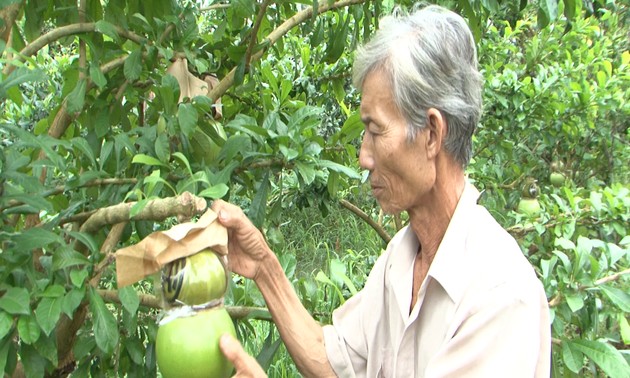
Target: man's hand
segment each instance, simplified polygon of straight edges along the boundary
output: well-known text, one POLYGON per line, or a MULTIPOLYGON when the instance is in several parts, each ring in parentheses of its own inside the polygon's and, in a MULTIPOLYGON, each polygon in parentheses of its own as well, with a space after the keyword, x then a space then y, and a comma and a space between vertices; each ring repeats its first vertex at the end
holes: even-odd
POLYGON ((275 256, 267 244, 261 232, 256 228, 239 207, 221 200, 216 200, 212 205, 212 210, 217 213, 219 222, 228 229, 228 250, 229 254, 228 261, 229 267, 231 271, 245 277, 256 281, 261 262, 266 258, 275 256))
POLYGON ((266 378, 267 376, 255 359, 244 351, 240 343, 230 335, 226 334, 220 338, 220 347, 224 355, 231 361, 235 368, 235 373, 234 377, 239 378, 266 378))

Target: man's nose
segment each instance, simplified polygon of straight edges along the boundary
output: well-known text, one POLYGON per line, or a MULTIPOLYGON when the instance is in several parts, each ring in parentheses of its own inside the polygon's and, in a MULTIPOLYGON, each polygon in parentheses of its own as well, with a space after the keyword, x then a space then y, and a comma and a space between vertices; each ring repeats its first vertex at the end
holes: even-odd
POLYGON ((366 169, 370 171, 373 169, 374 164, 374 160, 372 155, 372 151, 368 148, 365 135, 361 143, 361 147, 359 153, 359 164, 362 169, 366 169))

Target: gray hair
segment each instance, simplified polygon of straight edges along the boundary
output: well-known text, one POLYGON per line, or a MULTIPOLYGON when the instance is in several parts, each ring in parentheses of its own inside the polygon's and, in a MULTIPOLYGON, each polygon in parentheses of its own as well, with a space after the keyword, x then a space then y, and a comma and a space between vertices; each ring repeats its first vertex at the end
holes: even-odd
POLYGON ((472 136, 481 116, 483 76, 479 72, 477 66, 477 54, 474 38, 465 20, 454 12, 439 6, 431 5, 420 9, 408 15, 393 15, 384 17, 380 22, 379 28, 371 40, 357 51, 354 64, 353 80, 355 87, 361 88, 367 76, 374 71, 382 69, 392 82, 394 101, 408 123, 408 137, 411 142, 418 131, 425 128, 427 122, 426 111, 430 108, 437 108, 447 120, 448 129, 444 145, 446 151, 450 154, 464 167, 469 163, 472 153, 472 136))

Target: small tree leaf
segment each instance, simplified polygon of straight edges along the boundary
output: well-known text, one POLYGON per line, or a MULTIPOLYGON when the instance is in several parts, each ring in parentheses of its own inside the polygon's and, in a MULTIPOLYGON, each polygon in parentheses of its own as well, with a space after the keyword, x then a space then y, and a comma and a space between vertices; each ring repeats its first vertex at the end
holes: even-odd
POLYGON ((255 195, 248 212, 248 216, 254 225, 259 228, 263 226, 266 213, 268 192, 270 184, 269 180, 270 174, 270 170, 265 171, 265 175, 259 185, 255 195))
POLYGON ((604 294, 605 293, 608 298, 618 307, 625 313, 630 313, 630 294, 622 290, 606 285, 599 286, 604 294))
POLYGON ((90 307, 93 317, 93 329, 94 335, 98 348, 107 355, 109 355, 114 351, 119 339, 119 334, 116 320, 113 315, 106 306, 103 300, 94 289, 90 289, 89 299, 90 301, 90 307))
POLYGON ((198 119, 198 113, 196 109, 192 104, 186 103, 181 103, 178 108, 177 115, 181 131, 188 137, 193 133, 197 125, 198 119))
POLYGON ((83 300, 85 293, 85 289, 73 289, 66 294, 63 299, 61 305, 61 309, 68 317, 72 319, 75 311, 79 306, 83 300))
POLYGON ((584 354, 574 347, 570 340, 563 340, 562 345, 562 359, 567 368, 573 372, 577 374, 580 370, 584 364, 584 354))
POLYGON ((78 288, 82 287, 85 281, 89 274, 87 270, 83 269, 75 269, 70 272, 70 279, 73 285, 78 288))
POLYGON ((46 335, 48 336, 55 327, 60 317, 61 311, 62 298, 52 298, 46 297, 41 300, 38 305, 35 311, 37 321, 46 335))
POLYGON ((73 113, 79 112, 84 108, 85 98, 87 83, 85 79, 80 79, 74 89, 68 94, 67 99, 67 111, 72 114, 73 113))
POLYGON ((132 162, 132 163, 141 164, 152 166, 159 166, 166 167, 168 166, 157 159, 151 156, 143 154, 138 154, 133 157, 132 162))
MULTIPOLYGON (((10 331, 13 324, 13 317, 6 312, 2 311, 0 311, 0 340, 2 340, 9 332, 10 331)), ((1 356, 0 359, 1 361, 1 356)))
POLYGON ((140 301, 137 293, 135 289, 131 286, 126 286, 118 290, 118 294, 122 304, 125 309, 131 314, 135 314, 138 309, 140 301))
POLYGON ((609 344, 598 341, 579 339, 571 341, 573 347, 574 347, 583 353, 600 367, 603 372, 608 376, 612 378, 625 378, 630 376, 630 368, 627 362, 619 351, 609 344))
POLYGON ((201 191, 198 195, 205 198, 217 199, 221 198, 225 196, 229 190, 229 187, 225 184, 221 183, 221 184, 214 185, 201 191))
POLYGON ((30 315, 24 315, 19 318, 17 326, 20 338, 23 342, 27 344, 31 344, 37 341, 41 334, 41 329, 35 318, 30 315))
POLYGON ((30 296, 26 288, 19 288, 13 287, 8 289, 5 293, 0 299, 0 309, 2 309, 8 313, 14 315, 19 314, 26 315, 30 314, 30 307, 29 303, 30 299, 30 296))
POLYGON ((123 70, 125 78, 129 80, 129 81, 133 81, 137 80, 140 76, 142 69, 142 58, 140 49, 135 49, 137 50, 132 51, 127 58, 124 63, 124 68, 123 70))

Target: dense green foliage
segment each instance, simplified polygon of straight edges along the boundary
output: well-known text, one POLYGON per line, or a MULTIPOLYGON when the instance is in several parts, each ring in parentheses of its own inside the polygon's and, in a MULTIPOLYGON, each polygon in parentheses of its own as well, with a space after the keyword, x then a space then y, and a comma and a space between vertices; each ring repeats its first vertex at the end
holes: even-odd
MULTIPOLYGON (((55 1, 32 0, 1 2, 2 18, 12 26, 11 38, 0 41, 0 355, 0 372, 22 372, 32 377, 70 373, 74 376, 156 376, 155 341, 159 312, 151 278, 117 291, 112 253, 176 222, 197 217, 201 211, 181 204, 185 191, 207 200, 225 198, 243 206, 252 220, 263 229, 308 310, 322 323, 330 320, 331 311, 360 288, 383 246, 382 233, 393 235, 401 218, 383 217, 363 184, 365 178, 356 165, 358 140, 363 129, 356 113, 360 96, 350 84, 351 50, 373 32, 379 16, 391 10, 394 1, 313 3, 322 13, 313 15, 303 3, 238 0, 226 6, 187 2, 118 0, 55 1), (186 57, 190 74, 201 77, 211 72, 222 82, 207 95, 181 99, 178 79, 165 73, 174 61, 186 57), (354 203, 380 229, 381 235, 342 204, 354 203)), ((609 2, 549 1, 525 9, 512 2, 475 1, 443 2, 467 15, 479 41, 479 56, 486 83, 484 118, 475 138, 475 155, 467 173, 484 193, 483 202, 505 228, 515 236, 545 285, 553 316, 554 376, 628 376, 629 313, 630 129, 630 60, 626 6, 609 2), (530 218, 514 211, 523 191, 536 184, 542 212, 530 218), (567 179, 559 188, 550 184, 550 173, 563 173, 567 179)), ((232 312, 241 339, 273 377, 296 376, 254 283, 233 276, 227 304, 244 312, 232 312)))

